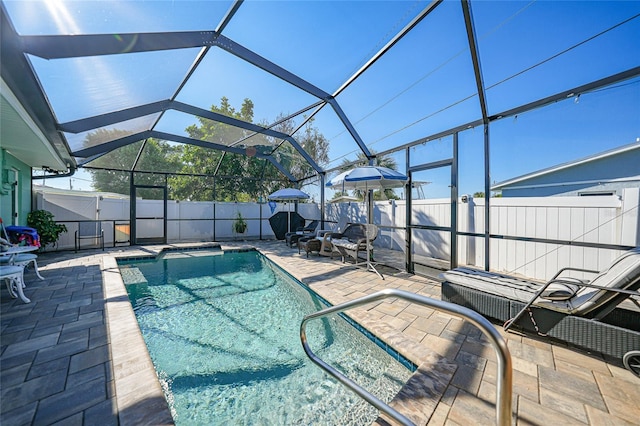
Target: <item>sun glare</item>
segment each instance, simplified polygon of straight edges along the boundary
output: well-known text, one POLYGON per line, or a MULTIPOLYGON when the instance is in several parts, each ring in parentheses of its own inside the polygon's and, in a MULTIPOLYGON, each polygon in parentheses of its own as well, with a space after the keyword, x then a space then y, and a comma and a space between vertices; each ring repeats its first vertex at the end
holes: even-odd
POLYGON ((55 23, 57 28, 61 34, 76 34, 80 33, 80 28, 70 12, 67 6, 63 0, 46 0, 45 5, 55 23))

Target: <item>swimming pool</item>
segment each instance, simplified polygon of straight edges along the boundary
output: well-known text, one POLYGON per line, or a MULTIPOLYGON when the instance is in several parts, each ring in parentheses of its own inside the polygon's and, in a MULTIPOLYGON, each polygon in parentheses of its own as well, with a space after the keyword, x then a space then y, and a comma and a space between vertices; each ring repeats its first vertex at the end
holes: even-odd
MULTIPOLYGON (((299 329, 303 316, 325 306, 321 299, 285 273, 256 251, 238 252, 189 251, 168 253, 156 260, 119 261, 120 270, 143 335, 175 420, 177 424, 234 424, 295 425, 369 424, 377 417, 377 411, 325 373, 307 358, 300 343, 299 329)), ((317 354, 387 403, 411 375, 411 371, 341 318, 337 316, 310 323, 307 332, 308 341, 317 354)))

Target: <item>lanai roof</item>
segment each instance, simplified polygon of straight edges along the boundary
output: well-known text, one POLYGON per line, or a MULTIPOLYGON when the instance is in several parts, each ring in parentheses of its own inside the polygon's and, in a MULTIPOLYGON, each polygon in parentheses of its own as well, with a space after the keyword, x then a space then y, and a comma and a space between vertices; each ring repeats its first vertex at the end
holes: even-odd
MULTIPOLYGON (((41 164, 46 168, 71 171, 125 145, 139 143, 154 138, 180 144, 192 144, 243 155, 249 153, 270 162, 293 182, 305 177, 292 175, 283 165, 281 155, 296 155, 310 163, 316 174, 335 169, 345 160, 351 161, 434 140, 458 130, 468 129, 626 81, 637 81, 640 70, 640 2, 490 2, 446 1, 296 2, 223 1, 207 2, 53 1, 6 1, 2 1, 2 78, 8 90, 20 102, 60 160, 41 164), (309 118, 330 143, 329 160, 319 165, 298 141, 309 118), (237 111, 245 98, 253 101, 255 117, 252 123, 211 111, 226 96, 237 111), (218 141, 193 138, 184 129, 200 120, 216 122, 223 130, 218 141), (104 138, 89 137, 103 131, 104 138), (593 60, 606 54, 607 61, 593 60)), ((19 141, 3 138, 3 145, 16 149, 19 141)))

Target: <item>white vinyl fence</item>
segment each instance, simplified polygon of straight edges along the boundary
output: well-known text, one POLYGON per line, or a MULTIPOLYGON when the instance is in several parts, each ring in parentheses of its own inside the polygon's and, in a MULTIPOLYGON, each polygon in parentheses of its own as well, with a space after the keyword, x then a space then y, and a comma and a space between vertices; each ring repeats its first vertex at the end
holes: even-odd
MULTIPOLYGON (((640 216, 638 212, 640 203, 640 190, 636 188, 624 189, 623 196, 490 198, 490 234, 495 236, 516 237, 629 246, 640 246, 640 216)), ((505 238, 491 238, 490 243, 490 270, 510 273, 543 280, 551 278, 560 268, 567 267, 601 270, 622 252, 617 250, 572 246, 549 243, 522 241, 505 238)), ((451 235, 449 231, 414 229, 412 236, 412 254, 444 260, 451 260, 451 235)), ((411 220, 412 225, 450 227, 451 213, 450 199, 413 200, 411 220)), ((485 198, 462 197, 458 202, 458 232, 484 234, 485 198)), ((376 201, 374 211, 374 224, 404 228, 406 221, 406 201, 376 201)), ((485 256, 484 237, 458 236, 458 264, 483 268, 485 256)), ((327 205, 327 216, 335 221, 342 215, 346 215, 353 221, 362 222, 366 221, 366 210, 362 203, 327 205)), ((381 229, 375 246, 405 251, 405 229, 381 229)))
MULTIPOLYGON (((491 198, 491 235, 631 246, 640 246, 638 206, 640 202, 640 189, 625 189, 621 196, 491 198)), ((248 223, 248 232, 241 237, 246 239, 275 238, 268 220, 276 212, 294 210, 293 205, 279 202, 273 212, 268 204, 168 201, 167 242, 227 240, 240 237, 232 233, 232 223, 239 211, 248 223)), ((490 244, 491 254, 490 265, 491 270, 520 274, 531 278, 548 279, 560 268, 567 266, 599 270, 605 267, 620 253, 616 250, 601 249, 508 239, 492 238, 490 244)), ((58 222, 67 224, 68 232, 62 235, 58 244, 59 249, 73 248, 77 220, 101 220, 105 234, 105 246, 113 245, 115 233, 114 224, 129 221, 129 199, 100 195, 86 196, 36 192, 35 208, 51 211, 58 222)), ((375 246, 405 251, 406 202, 402 200, 374 202, 373 222, 381 227, 375 246)), ((449 231, 414 229, 412 236, 412 253, 417 255, 450 261, 451 244, 449 231)), ((451 205, 448 199, 412 201, 412 225, 450 227, 451 205)), ((484 198, 463 197, 458 202, 458 232, 484 234, 484 198)), ((350 222, 366 223, 366 206, 361 202, 326 204, 325 228, 329 229, 345 215, 350 222)), ((458 261, 460 265, 484 266, 484 239, 480 237, 458 236, 458 261)), ((138 216, 162 216, 162 200, 137 200, 138 216)), ((297 212, 307 220, 320 219, 319 204, 299 203, 297 212)), ((148 229, 138 226, 138 237, 157 236, 163 221, 152 222, 148 229)))
MULTIPOLYGON (((181 242, 206 241, 240 239, 275 238, 268 219, 274 214, 281 211, 294 211, 294 207, 288 203, 278 203, 273 212, 268 204, 244 203, 167 201, 167 239, 168 243, 181 242), (239 212, 248 224, 247 233, 240 235, 234 234, 232 226, 239 212)), ((115 241, 128 240, 128 235, 119 235, 116 228, 121 224, 129 224, 130 204, 128 197, 119 197, 89 193, 85 195, 73 195, 35 191, 34 208, 51 211, 57 223, 65 224, 69 232, 61 234, 56 249, 73 249, 76 230, 80 221, 97 220, 101 222, 105 237, 105 247, 113 246, 115 241)), ((163 217, 163 201, 137 199, 136 212, 138 217, 163 217)), ((163 234, 163 220, 138 220, 137 238, 149 238, 163 234)), ((298 213, 307 220, 320 219, 320 210, 317 204, 299 203, 298 213)), ((82 242, 85 246, 91 243, 82 242)))

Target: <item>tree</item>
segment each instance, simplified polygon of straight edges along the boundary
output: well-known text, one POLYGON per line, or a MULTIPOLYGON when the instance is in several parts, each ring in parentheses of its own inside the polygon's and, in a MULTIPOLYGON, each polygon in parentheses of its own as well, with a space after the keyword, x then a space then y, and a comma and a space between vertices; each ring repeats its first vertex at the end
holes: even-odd
MULTIPOLYGON (((130 175, 127 171, 131 169, 144 143, 144 148, 136 165, 135 171, 164 171, 169 172, 177 170, 177 165, 180 148, 172 147, 166 142, 150 138, 145 143, 141 141, 118 148, 100 157, 87 165, 106 169, 100 170, 88 169, 92 176, 93 188, 99 191, 111 192, 128 195, 130 191, 130 175)), ((105 141, 114 140, 126 136, 126 132, 119 130, 110 130, 100 129, 87 135, 84 146, 94 146, 105 141)), ((164 176, 156 174, 136 174, 136 184, 155 185, 164 185, 164 176)), ((142 190, 138 195, 145 196, 142 190)))
MULTIPOLYGON (((256 200, 286 185, 279 170, 268 160, 248 155, 243 155, 189 145, 184 147, 182 172, 199 174, 216 175, 214 179, 193 179, 187 176, 178 176, 171 179, 172 194, 182 199, 197 200, 210 200, 214 194, 215 185, 215 199, 225 201, 245 201, 256 200)), ((228 145, 238 142, 238 146, 245 146, 264 154, 270 154, 275 150, 273 155, 297 180, 314 171, 292 145, 272 137, 202 118, 198 118, 200 124, 189 126, 186 130, 191 138, 228 145)), ((324 137, 313 125, 312 119, 303 128, 298 141, 316 161, 328 161, 328 143, 324 137)), ((211 105, 211 111, 219 113, 251 123, 253 119, 253 102, 249 99, 245 99, 240 110, 236 111, 230 104, 227 98, 223 97, 219 106, 211 105)), ((285 121, 272 128, 283 133, 291 134, 294 129, 292 121, 285 121)), ((276 120, 282 119, 282 113, 276 120)))
MULTIPOLYGON (((226 201, 237 201, 239 193, 246 192, 243 182, 228 178, 230 176, 243 176, 248 162, 243 156, 236 154, 193 145, 187 145, 183 147, 181 172, 187 174, 198 174, 216 176, 220 178, 196 178, 189 176, 175 176, 169 179, 173 197, 177 199, 183 199, 196 201, 211 200, 215 192, 216 199, 226 201)), ((245 137, 249 134, 243 129, 204 118, 198 117, 199 125, 193 124, 185 129, 190 138, 216 143, 228 145, 245 137)), ((253 116, 253 102, 245 98, 240 111, 236 111, 230 104, 228 98, 223 97, 219 106, 211 105, 211 111, 248 122, 252 122, 253 116)))
MULTIPOLYGON (((246 155, 187 144, 183 145, 171 145, 164 141, 149 139, 136 166, 136 171, 156 171, 181 173, 168 176, 169 197, 173 199, 198 201, 214 199, 224 201, 246 201, 257 200, 278 189, 287 186, 288 182, 277 167, 265 158, 258 158, 255 153, 271 155, 297 180, 307 177, 315 172, 301 154, 287 141, 204 118, 198 117, 198 122, 186 128, 189 138, 236 147, 246 147, 246 155)), ((117 149, 93 161, 90 165, 112 170, 91 170, 95 190, 129 194, 130 170, 141 149, 143 140, 117 149)), ((298 132, 295 139, 319 165, 328 162, 328 141, 313 125, 313 120, 309 120, 298 132)), ((222 96, 220 106, 212 105, 210 111, 251 123, 253 119, 253 102, 249 99, 244 100, 239 111, 232 107, 227 98, 222 96)), ((126 131, 101 129, 88 135, 85 143, 87 147, 128 136, 126 131)), ((161 186, 165 184, 165 174, 140 174, 136 176, 136 183, 161 186)), ((286 120, 272 128, 290 136, 295 130, 293 120, 286 120)), ((145 197, 146 191, 151 195, 153 190, 141 190, 136 194, 145 197)), ((284 116, 280 114, 276 119, 281 121, 284 116)))
MULTIPOLYGON (((321 134, 317 128, 313 126, 315 119, 311 118, 306 123, 298 132, 294 134, 295 124, 292 120, 288 120, 281 123, 273 128, 282 133, 293 135, 299 144, 317 164, 322 165, 328 163, 328 158, 329 144, 325 137, 321 134)), ((314 169, 290 143, 287 142, 280 145, 275 152, 279 161, 287 168, 296 179, 301 179, 315 173, 314 169)), ((277 117, 276 122, 284 119, 282 114, 277 117)))

